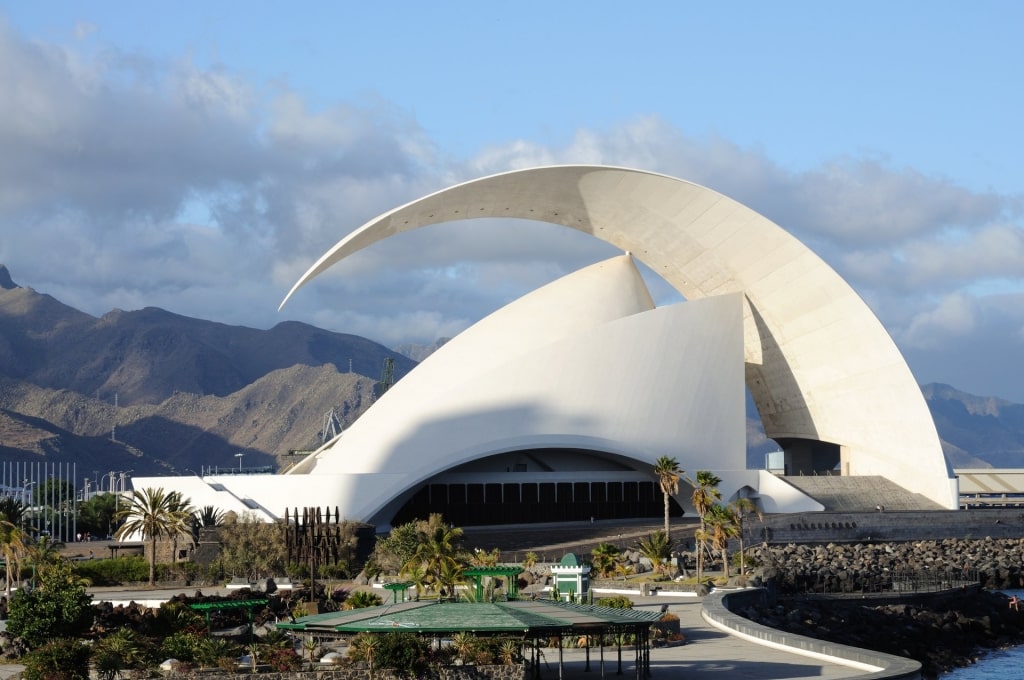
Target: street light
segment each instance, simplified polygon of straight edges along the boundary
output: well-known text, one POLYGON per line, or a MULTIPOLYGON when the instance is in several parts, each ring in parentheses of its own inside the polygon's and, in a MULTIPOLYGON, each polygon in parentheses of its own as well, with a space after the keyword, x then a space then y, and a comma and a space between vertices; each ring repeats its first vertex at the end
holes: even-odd
POLYGON ((234 454, 237 459, 238 457, 239 463, 239 472, 243 471, 242 470, 242 460, 245 454, 241 452, 234 454))

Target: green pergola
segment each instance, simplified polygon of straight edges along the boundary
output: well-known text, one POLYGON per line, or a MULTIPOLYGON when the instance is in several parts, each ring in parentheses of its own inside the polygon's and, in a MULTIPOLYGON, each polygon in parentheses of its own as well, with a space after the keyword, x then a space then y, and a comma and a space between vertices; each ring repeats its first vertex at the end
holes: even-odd
POLYGON ((208 631, 211 627, 210 616, 211 612, 246 608, 248 612, 248 625, 251 639, 253 635, 253 612, 255 608, 265 606, 269 603, 267 599, 248 599, 244 600, 232 600, 217 602, 194 603, 189 605, 190 609, 204 613, 208 631))
POLYGON ((470 568, 463 571, 464 577, 474 580, 477 603, 483 601, 484 593, 484 578, 504 578, 507 585, 505 593, 508 600, 517 600, 519 595, 518 586, 518 577, 524 570, 519 566, 502 566, 478 567, 470 568))
MULTIPOLYGON (((523 600, 502 602, 463 602, 409 601, 367 608, 306 616, 291 622, 277 624, 278 628, 326 637, 365 633, 406 632, 439 639, 461 632, 469 632, 481 635, 499 635, 516 636, 523 640, 524 654, 529 651, 532 665, 539 678, 540 643, 553 637, 559 640, 559 678, 563 669, 561 639, 598 636, 603 640, 604 634, 616 634, 618 657, 618 674, 622 674, 622 653, 621 632, 636 636, 635 657, 636 679, 649 675, 650 655, 650 626, 663 616, 657 611, 612 608, 550 600, 523 600)), ((605 668, 603 641, 600 647, 601 675, 605 668)), ((590 666, 590 649, 588 644, 586 662, 588 671, 590 666)))

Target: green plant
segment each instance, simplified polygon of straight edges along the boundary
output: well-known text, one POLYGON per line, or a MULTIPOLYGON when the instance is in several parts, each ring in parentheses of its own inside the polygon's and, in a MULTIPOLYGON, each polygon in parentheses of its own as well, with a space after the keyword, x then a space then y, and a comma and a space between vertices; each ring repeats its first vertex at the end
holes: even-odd
POLYGON ((41 587, 28 591, 17 591, 10 603, 7 630, 14 635, 22 637, 30 647, 38 647, 54 639, 80 637, 90 628, 93 618, 92 599, 82 584, 72 572, 69 562, 60 560, 43 572, 41 587))
POLYGON ((427 668, 427 659, 429 655, 429 643, 418 635, 411 633, 398 632, 378 635, 377 647, 374 657, 375 667, 392 669, 410 677, 423 677, 427 668))
POLYGON ((206 637, 202 639, 196 648, 196 660, 205 667, 220 666, 222 659, 229 658, 232 664, 230 670, 234 670, 234 665, 241 652, 240 646, 223 638, 206 637))
POLYGON ((592 550, 593 564, 594 569, 599 577, 606 577, 615 573, 619 551, 618 547, 611 543, 603 542, 592 550))
POLYGON ((632 609, 633 603, 629 598, 623 595, 614 595, 616 596, 607 597, 598 599, 595 603, 596 606, 623 609, 632 609))
POLYGON ((280 672, 284 672, 296 670, 301 667, 302 660, 295 650, 291 648, 273 647, 265 651, 263 659, 273 670, 280 672))
POLYGON ((478 639, 474 634, 464 631, 460 631, 452 637, 451 647, 454 651, 456 657, 465 663, 473 659, 478 645, 478 639))
POLYGON ((157 541, 164 538, 176 541, 179 536, 191 534, 191 523, 193 510, 188 499, 183 498, 178 491, 167 492, 162 488, 145 488, 134 490, 126 506, 117 512, 116 519, 125 521, 114 534, 118 541, 134 534, 149 543, 149 586, 155 585, 156 575, 156 551, 157 541))
POLYGON ((510 639, 501 640, 499 650, 499 658, 504 665, 511 665, 522 662, 522 640, 510 639))
POLYGON ((668 537, 663 530, 659 530, 652 533, 638 541, 637 546, 640 553, 645 557, 651 561, 655 571, 660 572, 665 566, 671 554, 671 545, 668 537))
POLYGON ((74 572, 83 578, 87 578, 95 586, 121 585, 126 583, 146 581, 148 574, 148 563, 145 558, 139 555, 125 556, 110 559, 100 559, 80 561, 74 564, 74 572))
POLYGON ((536 565, 538 560, 538 556, 535 552, 531 551, 526 553, 522 562, 522 566, 526 569, 530 569, 536 565))
POLYGON ((89 670, 90 649, 87 645, 77 639, 57 639, 41 646, 23 657, 22 662, 25 668, 21 675, 24 680, 88 680, 89 670))
POLYGON ((161 655, 179 660, 181 662, 193 662, 197 660, 197 651, 202 638, 198 633, 187 631, 179 631, 168 636, 163 639, 160 646, 161 655))
POLYGON ((121 672, 130 669, 143 669, 152 662, 151 643, 128 628, 119 628, 117 631, 101 639, 94 645, 93 654, 93 663, 101 680, 112 680, 120 676, 121 672))
POLYGON ((378 606, 383 603, 382 599, 378 594, 367 591, 355 591, 345 600, 344 607, 347 609, 357 609, 378 606))

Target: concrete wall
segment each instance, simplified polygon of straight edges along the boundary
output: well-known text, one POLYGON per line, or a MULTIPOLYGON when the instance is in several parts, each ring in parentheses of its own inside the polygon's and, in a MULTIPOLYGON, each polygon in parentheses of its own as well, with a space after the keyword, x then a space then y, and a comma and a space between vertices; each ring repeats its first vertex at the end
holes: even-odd
POLYGON ((848 513, 832 512, 799 513, 765 516, 763 525, 755 520, 751 521, 748 542, 764 541, 764 528, 768 529, 768 542, 777 543, 884 542, 889 541, 938 540, 946 538, 1024 538, 1024 509, 985 509, 983 510, 848 513))

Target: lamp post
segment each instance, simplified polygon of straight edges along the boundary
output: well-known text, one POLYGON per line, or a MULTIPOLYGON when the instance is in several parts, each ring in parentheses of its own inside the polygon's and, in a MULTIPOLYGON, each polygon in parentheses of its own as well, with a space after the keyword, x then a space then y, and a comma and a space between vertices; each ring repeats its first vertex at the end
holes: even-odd
POLYGON ((23 528, 26 526, 25 513, 28 508, 34 505, 34 503, 30 503, 31 499, 29 492, 32 486, 34 486, 36 482, 25 479, 23 483, 22 494, 22 504, 23 508, 22 523, 23 528))
POLYGON ((234 454, 237 459, 238 457, 239 465, 239 472, 243 471, 242 470, 242 460, 245 454, 241 452, 234 454))

